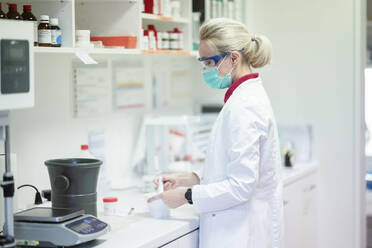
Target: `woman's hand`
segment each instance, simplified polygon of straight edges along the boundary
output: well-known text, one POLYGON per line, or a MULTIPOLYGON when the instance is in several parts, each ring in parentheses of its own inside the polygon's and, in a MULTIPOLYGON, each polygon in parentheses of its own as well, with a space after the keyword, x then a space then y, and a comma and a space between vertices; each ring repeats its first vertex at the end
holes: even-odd
POLYGON ((164 189, 164 191, 166 191, 174 189, 176 189, 179 185, 180 187, 179 182, 177 174, 163 174, 165 175, 160 175, 156 177, 153 181, 157 188, 159 186, 159 182, 158 184, 159 177, 162 177, 164 189))
POLYGON ((165 174, 157 176, 153 181, 155 183, 156 187, 159 187, 158 182, 159 177, 162 177, 163 181, 164 189, 166 191, 170 190, 175 189, 178 187, 191 187, 195 185, 200 184, 200 180, 198 176, 194 173, 186 173, 182 174, 165 174))
POLYGON ((149 198, 147 202, 149 203, 153 201, 161 199, 164 203, 166 205, 170 208, 177 208, 187 203, 187 201, 185 197, 185 194, 187 190, 186 188, 176 188, 178 189, 174 189, 166 191, 165 191, 162 193, 149 198))

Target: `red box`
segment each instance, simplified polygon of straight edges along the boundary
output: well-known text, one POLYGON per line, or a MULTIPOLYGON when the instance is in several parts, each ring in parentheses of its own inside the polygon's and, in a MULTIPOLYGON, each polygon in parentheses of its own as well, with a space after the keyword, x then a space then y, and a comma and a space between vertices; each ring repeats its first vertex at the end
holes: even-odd
POLYGON ((136 49, 137 45, 137 37, 135 36, 106 36, 104 37, 91 37, 91 41, 102 41, 103 45, 106 46, 120 46, 124 47, 128 49, 136 49))

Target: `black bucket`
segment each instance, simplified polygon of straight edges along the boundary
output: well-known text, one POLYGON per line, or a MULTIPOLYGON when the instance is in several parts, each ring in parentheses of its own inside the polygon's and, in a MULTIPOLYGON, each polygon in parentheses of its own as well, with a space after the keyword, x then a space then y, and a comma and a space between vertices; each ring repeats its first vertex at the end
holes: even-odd
POLYGON ((100 167, 102 165, 102 161, 94 159, 76 158, 70 159, 58 159, 45 161, 45 165, 47 166, 52 190, 52 208, 63 208, 80 210, 81 209, 85 210, 85 213, 97 216, 97 184, 100 167))

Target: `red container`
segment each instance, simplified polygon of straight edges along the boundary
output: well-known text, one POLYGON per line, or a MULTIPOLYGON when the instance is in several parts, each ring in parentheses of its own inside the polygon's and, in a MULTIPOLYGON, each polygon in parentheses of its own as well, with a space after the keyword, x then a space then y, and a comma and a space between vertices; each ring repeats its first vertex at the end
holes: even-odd
POLYGON ((154 6, 154 0, 144 0, 145 9, 145 13, 154 14, 154 10, 153 12, 154 6))
POLYGON ((106 36, 104 37, 91 37, 91 41, 102 41, 103 45, 106 46, 120 46, 124 47, 128 49, 136 49, 137 45, 137 37, 135 36, 106 36))

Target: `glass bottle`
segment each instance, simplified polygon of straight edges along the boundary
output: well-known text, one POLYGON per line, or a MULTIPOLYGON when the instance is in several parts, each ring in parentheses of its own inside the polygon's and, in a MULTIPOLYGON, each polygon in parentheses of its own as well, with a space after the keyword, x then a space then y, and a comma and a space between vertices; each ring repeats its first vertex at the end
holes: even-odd
POLYGON ((47 15, 41 15, 40 18, 40 23, 38 27, 38 45, 44 47, 50 47, 51 45, 51 29, 49 23, 49 16, 47 15))
POLYGON ((0 19, 6 19, 7 18, 6 15, 2 10, 2 4, 0 1, 0 19))
POLYGON ((17 8, 17 4, 10 4, 9 5, 8 4, 9 10, 7 14, 7 18, 9 19, 16 20, 20 20, 22 19, 20 14, 18 13, 17 8))
POLYGON ((32 12, 32 6, 30 5, 23 5, 23 8, 22 19, 26 21, 32 21, 34 24, 34 46, 37 46, 38 44, 38 29, 37 20, 33 13, 32 12))
POLYGON ((52 47, 61 47, 62 41, 62 33, 60 28, 58 25, 58 18, 51 18, 50 22, 51 28, 51 41, 52 47))

